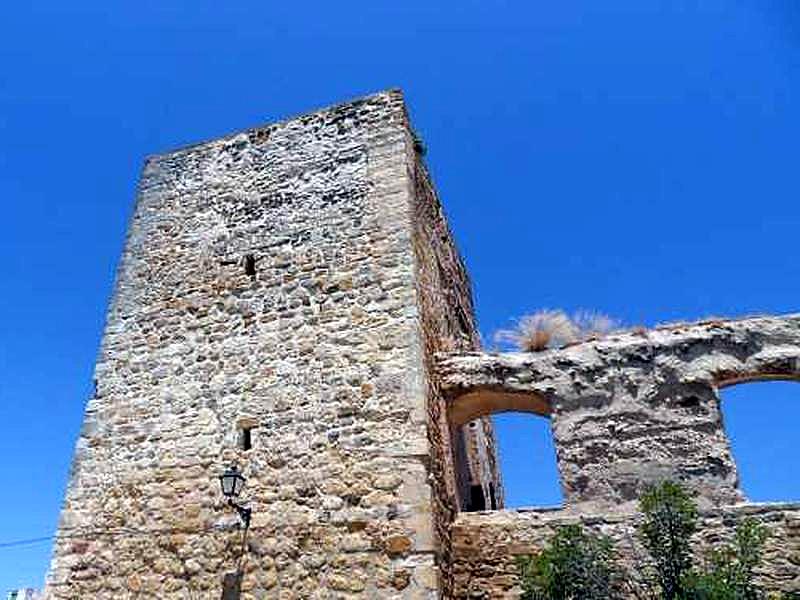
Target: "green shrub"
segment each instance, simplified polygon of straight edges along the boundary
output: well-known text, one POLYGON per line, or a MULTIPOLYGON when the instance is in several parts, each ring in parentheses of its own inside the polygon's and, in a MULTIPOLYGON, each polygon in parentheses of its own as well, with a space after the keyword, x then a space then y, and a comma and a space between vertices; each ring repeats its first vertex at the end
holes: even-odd
POLYGON ((614 593, 615 570, 613 564, 614 555, 611 542, 607 537, 587 533, 579 524, 560 527, 541 553, 532 557, 520 557, 519 562, 523 591, 523 600, 609 600, 619 597, 614 593))
POLYGON ((673 482, 665 482, 648 490, 640 499, 640 508, 644 516, 640 531, 643 542, 655 566, 657 587, 661 590, 658 597, 664 600, 759 600, 767 597, 754 582, 754 570, 761 563, 764 544, 768 536, 767 528, 750 518, 744 520, 737 526, 733 542, 711 550, 703 567, 694 567, 690 538, 697 528, 697 510, 693 500, 683 487, 673 482))
POLYGON ((641 582, 625 581, 614 565, 614 551, 609 538, 588 533, 579 525, 564 526, 558 529, 542 552, 536 556, 519 558, 524 600, 611 600, 621 597, 618 590, 630 583, 637 598, 657 600, 800 600, 800 594, 790 593, 768 595, 755 584, 755 570, 762 563, 764 545, 768 537, 768 529, 753 518, 747 518, 738 524, 732 541, 709 551, 702 566, 694 566, 691 539, 697 528, 698 516, 696 505, 687 491, 681 485, 667 481, 649 489, 641 496, 639 504, 643 517, 639 533, 652 562, 634 566, 641 573, 652 567, 654 571, 650 591, 640 589, 641 582))
POLYGON ((666 481, 647 490, 640 499, 639 505, 644 517, 640 532, 644 544, 654 563, 657 584, 661 591, 661 597, 665 600, 673 600, 686 598, 689 591, 686 584, 692 568, 691 535, 696 531, 697 511, 695 503, 684 488, 678 484, 666 481))
POLYGON ((737 526, 733 543, 711 551, 705 568, 697 571, 693 577, 692 584, 694 595, 699 600, 758 600, 767 596, 754 583, 754 570, 761 562, 763 547, 768 535, 768 529, 749 517, 737 526))

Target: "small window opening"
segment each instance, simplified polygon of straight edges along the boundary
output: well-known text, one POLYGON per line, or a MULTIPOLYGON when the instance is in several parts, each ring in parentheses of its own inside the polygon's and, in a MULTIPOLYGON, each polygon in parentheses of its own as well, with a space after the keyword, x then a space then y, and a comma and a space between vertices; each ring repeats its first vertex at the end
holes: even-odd
POLYGON ((243 427, 240 431, 239 439, 239 443, 240 449, 247 451, 252 448, 252 428, 248 427, 243 427))
POLYGON ((480 485, 470 485, 470 494, 469 511, 481 511, 486 510, 486 503, 482 486, 480 485))
POLYGON ((242 571, 235 571, 237 572, 225 573, 223 581, 223 587, 222 600, 239 600, 241 597, 242 571))
POLYGON ((252 278, 255 278, 256 274, 256 262, 255 258, 252 254, 248 254, 244 256, 243 262, 245 273, 252 278))

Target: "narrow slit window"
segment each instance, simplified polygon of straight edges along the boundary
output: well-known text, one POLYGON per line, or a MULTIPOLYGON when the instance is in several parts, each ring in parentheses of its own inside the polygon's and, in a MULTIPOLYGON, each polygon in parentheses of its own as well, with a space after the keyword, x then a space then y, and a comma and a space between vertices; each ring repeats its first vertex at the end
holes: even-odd
POLYGON ((242 427, 240 433, 239 438, 239 443, 241 449, 246 451, 252 449, 252 428, 248 427, 242 427))
POLYGON ((482 511, 486 510, 486 501, 483 490, 482 485, 470 485, 470 494, 469 511, 482 511))
POLYGON ((256 275, 256 259, 252 254, 248 254, 244 256, 243 262, 245 271, 245 273, 254 279, 256 275))

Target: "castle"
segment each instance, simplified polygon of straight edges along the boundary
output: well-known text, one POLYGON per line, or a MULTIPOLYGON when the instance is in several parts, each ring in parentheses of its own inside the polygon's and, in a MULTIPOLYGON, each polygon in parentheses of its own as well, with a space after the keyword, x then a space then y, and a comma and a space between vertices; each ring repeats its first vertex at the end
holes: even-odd
POLYGON ((702 512, 701 542, 726 534, 739 515, 754 515, 772 530, 763 580, 771 589, 800 590, 796 552, 800 551, 800 504, 752 505, 743 497, 719 411, 718 388, 746 380, 800 378, 800 316, 709 322, 619 335, 536 354, 493 354, 480 351, 468 278, 427 171, 400 92, 391 91, 147 159, 95 370, 95 385, 77 445, 45 593, 47 598, 370 598, 513 598, 519 591, 514 555, 534 552, 559 523, 581 521, 619 539, 624 552, 635 552, 635 499, 646 484, 667 477, 681 480, 698 495, 702 512), (561 510, 504 511, 490 414, 512 409, 550 417, 565 500, 561 510), (248 479, 242 497, 253 513, 247 530, 220 492, 218 476, 235 463, 248 479))

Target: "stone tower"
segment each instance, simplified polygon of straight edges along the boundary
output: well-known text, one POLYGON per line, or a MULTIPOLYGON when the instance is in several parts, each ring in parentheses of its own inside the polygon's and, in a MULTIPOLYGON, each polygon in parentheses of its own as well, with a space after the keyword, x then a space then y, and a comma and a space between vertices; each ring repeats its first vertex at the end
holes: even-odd
POLYGON ((484 418, 451 433, 433 364, 435 352, 476 349, 477 341, 469 282, 429 179, 399 91, 390 91, 310 114, 147 159, 94 374, 97 389, 88 403, 62 513, 46 593, 49 598, 331 598, 336 597, 435 598, 452 586, 448 528, 458 507, 492 507, 502 502, 490 422, 484 418), (217 476, 235 462, 248 478, 244 496, 254 512, 246 540, 236 514, 222 501, 217 476))

